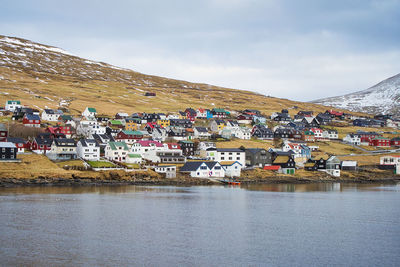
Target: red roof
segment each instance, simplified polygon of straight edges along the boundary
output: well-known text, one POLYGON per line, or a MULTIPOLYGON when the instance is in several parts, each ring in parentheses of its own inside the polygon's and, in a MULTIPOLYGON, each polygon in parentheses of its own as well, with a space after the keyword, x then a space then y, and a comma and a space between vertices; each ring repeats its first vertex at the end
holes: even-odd
POLYGON ((141 146, 148 147, 152 144, 153 144, 157 147, 163 147, 163 144, 161 142, 152 140, 141 140, 136 142, 139 143, 141 146))
POLYGON ((270 170, 277 171, 282 167, 278 165, 274 165, 272 166, 264 166, 264 170, 270 170))
POLYGON ((180 145, 177 143, 167 143, 169 149, 181 149, 180 145))

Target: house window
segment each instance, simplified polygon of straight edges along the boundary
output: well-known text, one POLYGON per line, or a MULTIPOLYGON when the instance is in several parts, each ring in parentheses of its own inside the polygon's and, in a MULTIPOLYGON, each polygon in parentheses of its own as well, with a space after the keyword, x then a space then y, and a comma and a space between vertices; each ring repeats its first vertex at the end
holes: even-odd
POLYGON ((240 157, 235 158, 238 160, 240 160, 240 157))
POLYGON ((221 156, 221 160, 224 160, 226 158, 222 157, 221 156))

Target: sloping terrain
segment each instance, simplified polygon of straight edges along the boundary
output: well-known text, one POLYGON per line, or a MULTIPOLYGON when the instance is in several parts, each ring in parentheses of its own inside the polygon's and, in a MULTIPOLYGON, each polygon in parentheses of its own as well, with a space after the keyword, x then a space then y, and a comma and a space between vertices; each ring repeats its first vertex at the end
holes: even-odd
POLYGON ((298 109, 313 110, 317 112, 324 111, 326 107, 314 104, 298 102, 269 97, 252 92, 225 88, 203 84, 194 83, 142 74, 131 70, 119 68, 105 63, 87 60, 70 54, 58 48, 33 42, 20 38, 0 36, 0 105, 4 105, 6 100, 14 99, 21 100, 22 104, 41 109, 46 107, 55 108, 61 106, 69 109, 72 114, 82 112, 86 106, 94 107, 102 114, 113 115, 118 111, 131 113, 140 111, 151 112, 162 112, 177 111, 188 107, 199 108, 197 107, 211 108, 216 107, 227 108, 231 110, 241 110, 247 108, 258 109, 267 114, 286 108, 290 108, 290 113, 297 113, 298 109), (147 91, 156 93, 155 97, 144 96, 147 91))
POLYGON ((400 73, 379 83, 371 88, 361 91, 341 96, 322 99, 311 101, 313 103, 345 109, 347 109, 358 112, 365 112, 373 114, 393 114, 399 117, 400 105, 400 73))

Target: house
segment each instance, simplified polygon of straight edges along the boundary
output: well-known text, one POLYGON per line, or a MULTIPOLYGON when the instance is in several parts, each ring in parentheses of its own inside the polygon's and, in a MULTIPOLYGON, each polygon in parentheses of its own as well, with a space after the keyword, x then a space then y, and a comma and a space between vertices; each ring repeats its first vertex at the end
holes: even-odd
POLYGON ((384 169, 396 169, 396 166, 400 165, 400 156, 398 155, 386 155, 388 156, 384 156, 380 157, 380 164, 379 168, 384 169))
POLYGON ((313 115, 313 111, 300 111, 296 114, 303 117, 312 117, 313 115))
POLYGON ((142 156, 139 154, 128 153, 125 160, 125 163, 130 164, 140 164, 142 161, 142 156))
POLYGON ((16 160, 17 158, 17 150, 18 150, 14 144, 10 142, 0 142, 0 161, 16 160))
POLYGON ((339 112, 331 109, 330 110, 326 110, 325 113, 326 115, 330 115, 332 119, 333 118, 344 119, 344 115, 343 112, 339 112))
POLYGON ((170 120, 168 119, 158 119, 156 122, 159 126, 165 128, 169 126, 170 126, 170 120))
POLYGON ((6 142, 8 136, 8 132, 7 127, 3 124, 0 123, 0 142, 6 142))
POLYGON ((25 126, 32 127, 40 128, 41 121, 39 116, 38 115, 30 114, 25 114, 25 116, 23 118, 23 123, 25 126))
POLYGON ((132 131, 122 130, 115 136, 115 140, 118 142, 124 142, 127 144, 131 145, 135 142, 142 139, 143 137, 143 133, 139 131, 132 131))
POLYGON ((28 142, 31 151, 37 154, 46 154, 50 151, 53 140, 54 139, 43 137, 36 137, 30 142, 28 142))
POLYGON ((44 121, 48 121, 57 122, 59 117, 62 115, 63 115, 63 111, 59 110, 51 109, 44 109, 44 110, 41 115, 41 119, 44 121))
POLYGON ((324 130, 322 134, 322 139, 329 140, 337 140, 338 138, 338 132, 335 130, 324 130))
POLYGON ((151 134, 151 138, 154 140, 164 142, 168 136, 168 133, 166 129, 164 128, 159 127, 155 127, 152 132, 151 134))
POLYGON ((262 148, 248 148, 250 149, 245 149, 245 162, 246 166, 263 167, 266 165, 271 165, 272 163, 272 157, 271 153, 266 150, 262 148))
POLYGON ((188 119, 193 122, 195 121, 197 113, 196 110, 195 110, 191 108, 188 108, 185 110, 187 119, 188 119))
POLYGON ((294 174, 295 172, 295 166, 296 168, 295 162, 293 157, 280 155, 273 160, 272 165, 276 166, 280 166, 280 173, 287 174, 294 174))
POLYGON ((110 142, 114 142, 115 141, 113 137, 111 135, 103 134, 97 135, 99 134, 94 134, 89 137, 91 139, 95 139, 96 141, 100 146, 100 155, 104 155, 106 145, 110 142))
POLYGON ((259 115, 253 115, 253 123, 258 124, 266 124, 267 120, 268 119, 263 116, 259 115))
POLYGON ((40 114, 39 110, 26 107, 22 107, 20 108, 16 108, 12 116, 12 120, 19 120, 23 118, 26 114, 30 114, 37 115, 39 116, 40 114))
POLYGON ((175 143, 171 145, 171 147, 169 143, 167 148, 164 147, 162 150, 150 150, 142 155, 143 158, 147 160, 155 163, 170 164, 184 164, 186 161, 186 157, 182 155, 182 150, 177 148, 173 148, 173 147, 177 147, 175 143))
POLYGON ((22 138, 16 138, 8 137, 7 140, 7 142, 10 142, 14 144, 17 149, 17 153, 24 153, 25 151, 25 149, 29 149, 30 147, 27 141, 22 138))
POLYGON ((320 126, 320 122, 314 117, 304 117, 301 121, 307 129, 308 128, 315 128, 320 126))
POLYGON ((77 152, 77 156, 82 159, 87 160, 94 161, 98 161, 100 158, 100 146, 98 142, 94 139, 82 139, 78 141, 76 150, 77 152))
POLYGON ((371 140, 369 144, 370 146, 381 147, 390 147, 390 139, 383 137, 375 137, 375 138, 371 140))
POLYGON ((244 127, 240 127, 231 130, 231 135, 237 138, 245 140, 250 140, 251 138, 251 129, 244 127))
POLYGON ((341 170, 356 171, 357 171, 358 167, 357 161, 342 161, 341 164, 341 170))
POLYGON ((305 142, 299 141, 291 141, 285 140, 282 146, 282 151, 285 152, 291 151, 294 152, 293 157, 295 158, 296 162, 297 163, 302 161, 306 161, 307 159, 311 158, 311 150, 307 145, 305 142))
POLYGON ((246 114, 242 114, 238 116, 237 115, 236 119, 239 124, 251 124, 253 121, 253 115, 246 114))
POLYGON ((155 167, 154 171, 161 174, 165 175, 165 178, 176 178, 176 165, 164 164, 159 164, 159 165, 155 167))
POLYGON ((96 109, 91 107, 86 107, 82 114, 82 118, 83 117, 87 119, 94 119, 96 117, 97 113, 96 109))
POLYGON ((241 113, 249 115, 261 115, 261 112, 259 110, 253 109, 246 109, 241 113))
POLYGON ((195 178, 221 178, 225 177, 225 172, 224 168, 220 165, 220 163, 213 161, 194 161, 192 162, 186 162, 180 170, 181 173, 186 173, 195 178))
POLYGON ((125 162, 126 160, 127 155, 129 154, 129 150, 128 145, 124 142, 110 142, 106 145, 105 150, 105 158, 112 161, 125 162))
POLYGON ((71 139, 63 138, 59 138, 57 139, 53 139, 50 149, 46 155, 49 159, 54 160, 69 160, 76 159, 77 157, 76 149, 77 147, 75 140, 71 139))
POLYGON ((71 138, 72 134, 72 131, 70 126, 60 126, 56 127, 50 127, 46 128, 46 132, 51 134, 52 138, 71 138))
POLYGON ((226 126, 221 132, 220 130, 220 136, 225 139, 229 139, 228 140, 232 138, 232 130, 227 128, 226 126))
POLYGON ((191 141, 187 141, 181 140, 183 141, 179 141, 178 143, 182 149, 183 155, 188 156, 193 156, 194 154, 194 143, 191 141))
POLYGON ((236 129, 240 128, 240 126, 238 122, 234 120, 228 120, 226 123, 226 128, 232 129, 236 129))
POLYGON ((170 119, 170 127, 177 127, 188 128, 192 128, 193 126, 192 122, 188 119, 170 119))
MULTIPOLYGON (((390 141, 390 145, 393 146, 400 146, 400 137, 394 137, 396 138, 392 138, 390 141)), ((1 136, 1 130, 0 131, 0 138, 1 136)), ((0 127, 1 128, 1 125, 0 127)))
POLYGON ((255 125, 253 128, 251 133, 253 137, 255 137, 259 139, 266 140, 272 140, 274 137, 274 133, 268 128, 264 125, 255 125))
POLYGON ((323 139, 323 131, 319 128, 311 128, 310 131, 314 133, 314 137, 316 141, 323 139))
POLYGON ((167 132, 168 132, 168 136, 175 140, 185 140, 187 139, 186 134, 186 129, 182 127, 168 127, 167 132))
POLYGON ((225 176, 228 177, 240 177, 241 173, 241 170, 243 166, 237 161, 223 161, 225 162, 220 162, 221 165, 225 171, 225 176))
POLYGON ((331 115, 323 113, 319 113, 316 118, 320 124, 321 125, 328 125, 332 122, 332 118, 331 115))
POLYGON ((196 118, 199 119, 207 119, 207 110, 202 108, 198 108, 200 109, 197 109, 196 114, 196 118))
POLYGON ((68 125, 72 127, 72 128, 76 128, 76 123, 72 117, 73 116, 67 115, 60 115, 58 119, 58 123, 61 125, 68 125))
POLYGON ((343 141, 350 144, 359 146, 361 144, 361 140, 359 136, 360 135, 354 134, 347 134, 343 139, 343 141))
POLYGON ((128 113, 118 112, 117 114, 116 112, 115 119, 119 120, 120 119, 125 119, 129 117, 129 114, 128 113))
POLYGON ((197 152, 196 150, 195 154, 200 156, 202 158, 206 158, 207 156, 207 149, 209 148, 216 149, 216 144, 213 142, 206 142, 202 141, 204 142, 200 142, 197 147, 197 152))
POLYGON ((227 123, 223 120, 216 119, 216 120, 211 121, 209 125, 211 131, 217 133, 218 133, 224 129, 227 125, 227 123))
POLYGON ((105 126, 100 125, 100 123, 96 120, 81 120, 76 130, 77 135, 86 137, 87 138, 94 134, 105 134, 107 129, 106 128, 105 126))
POLYGON ((212 116, 213 114, 213 118, 227 118, 229 114, 230 113, 222 108, 214 108, 211 111, 212 116))
POLYGON ((245 151, 242 150, 237 148, 211 148, 207 149, 207 159, 210 160, 219 162, 228 161, 238 161, 241 165, 243 169, 245 166, 245 151))
POLYGON ((340 168, 341 162, 336 156, 332 156, 328 158, 326 162, 326 172, 330 175, 336 177, 340 177, 340 168))
POLYGON ((207 128, 205 127, 195 127, 193 128, 194 134, 194 138, 201 139, 209 139, 211 137, 211 133, 209 133, 207 128))
POLYGON ((285 128, 281 128, 279 127, 275 129, 274 134, 274 138, 278 138, 285 139, 291 138, 291 133, 292 135, 291 129, 285 128))
POLYGON ((132 153, 142 155, 147 152, 151 150, 162 150, 164 149, 164 145, 161 142, 152 140, 140 140, 134 143, 133 143, 130 149, 130 153, 131 151, 132 153))
POLYGON ((290 122, 291 120, 291 118, 287 111, 288 110, 282 110, 282 113, 276 112, 272 114, 271 115, 271 119, 274 121, 276 121, 282 124, 286 124, 290 122))
POLYGON ((5 110, 13 112, 18 108, 21 108, 22 106, 20 101, 18 100, 7 100, 5 106, 5 110))
POLYGON ((125 127, 124 124, 125 121, 123 120, 110 120, 107 122, 107 126, 115 129, 123 129, 125 127))
POLYGON ((157 122, 157 120, 161 119, 159 115, 156 113, 143 113, 142 116, 142 122, 144 123, 153 122, 157 122))
MULTIPOLYGON (((125 121, 125 130, 136 131, 134 130, 139 130, 139 129, 141 125, 141 119, 139 118, 126 118, 125 121)), ((123 124, 122 122, 121 124, 123 124)))

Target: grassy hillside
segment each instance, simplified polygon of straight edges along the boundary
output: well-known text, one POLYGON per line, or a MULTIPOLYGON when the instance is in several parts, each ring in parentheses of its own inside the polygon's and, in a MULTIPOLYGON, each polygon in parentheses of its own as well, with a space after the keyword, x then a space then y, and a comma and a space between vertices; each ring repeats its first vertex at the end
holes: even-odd
POLYGON ((4 105, 5 101, 11 99, 21 100, 24 105, 41 108, 57 108, 62 100, 72 113, 81 113, 86 106, 94 107, 102 114, 112 115, 119 111, 131 113, 140 111, 151 112, 165 112, 176 111, 189 107, 197 108, 201 107, 206 108, 220 107, 232 110, 241 110, 247 108, 260 109, 264 114, 269 115, 275 111, 279 111, 283 108, 289 108, 290 114, 295 114, 300 109, 318 112, 325 111, 326 107, 314 104, 298 102, 270 97, 247 91, 224 88, 205 84, 200 84, 148 75, 125 69, 118 68, 104 63, 91 61, 70 55, 58 48, 35 43, 23 39, 0 36, 0 106, 4 105), (156 97, 145 97, 144 92, 156 92, 156 97))

